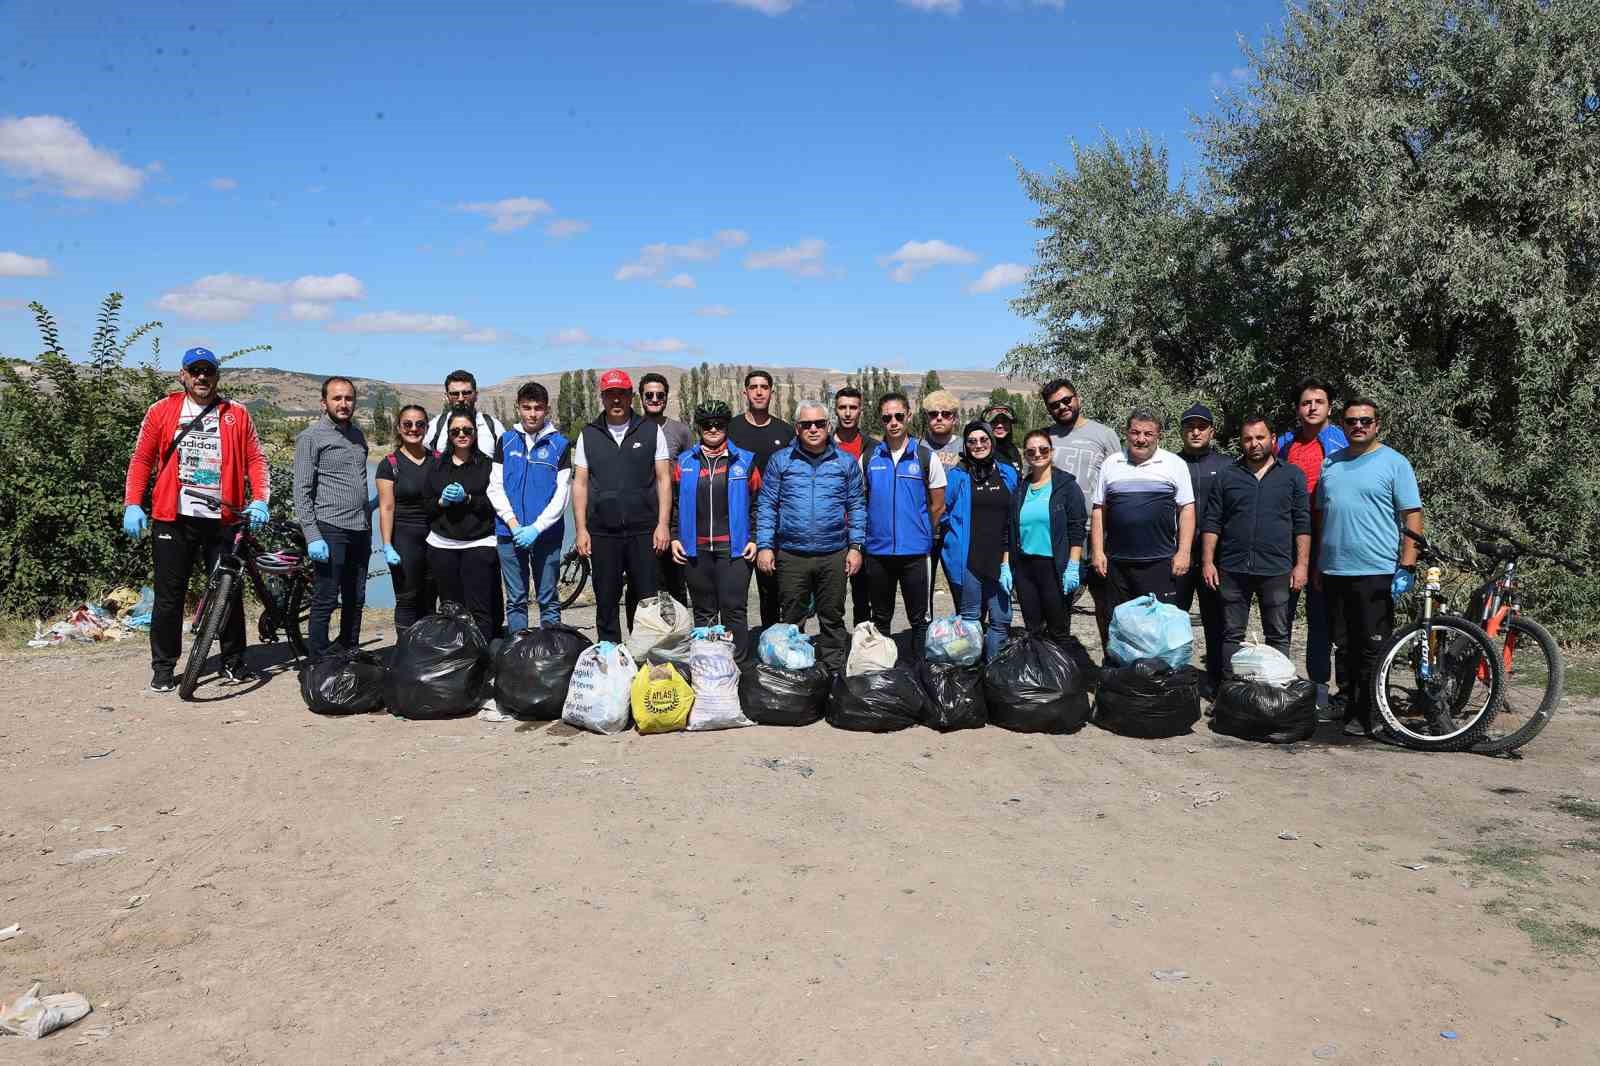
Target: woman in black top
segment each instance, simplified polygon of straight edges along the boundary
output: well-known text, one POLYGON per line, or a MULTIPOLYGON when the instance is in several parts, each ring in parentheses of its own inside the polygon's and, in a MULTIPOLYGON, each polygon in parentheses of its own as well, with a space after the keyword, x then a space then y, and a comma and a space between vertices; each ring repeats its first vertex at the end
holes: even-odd
POLYGON ((395 596, 395 623, 397 632, 404 632, 413 622, 433 612, 435 596, 434 582, 428 565, 426 539, 429 532, 426 480, 432 456, 423 443, 429 424, 429 413, 420 405, 405 405, 395 416, 395 449, 379 462, 375 475, 379 506, 381 549, 388 563, 395 596))
POLYGON ((496 543, 493 507, 487 492, 492 470, 492 459, 478 450, 476 413, 471 407, 452 407, 446 426, 450 449, 428 465, 424 500, 431 522, 427 539, 429 562, 441 599, 461 604, 473 617, 484 636, 492 639, 498 628, 500 568, 496 543))

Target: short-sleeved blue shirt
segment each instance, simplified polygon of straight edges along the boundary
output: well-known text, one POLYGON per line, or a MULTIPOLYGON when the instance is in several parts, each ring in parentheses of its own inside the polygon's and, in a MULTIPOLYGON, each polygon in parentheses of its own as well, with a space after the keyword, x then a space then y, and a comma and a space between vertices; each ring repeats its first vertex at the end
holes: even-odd
POLYGON ((1340 576, 1366 576, 1392 573, 1398 567, 1403 512, 1422 508, 1416 477, 1407 458, 1388 446, 1381 446, 1365 454, 1354 455, 1344 448, 1326 459, 1316 490, 1317 506, 1324 514, 1318 568, 1325 574, 1340 576))

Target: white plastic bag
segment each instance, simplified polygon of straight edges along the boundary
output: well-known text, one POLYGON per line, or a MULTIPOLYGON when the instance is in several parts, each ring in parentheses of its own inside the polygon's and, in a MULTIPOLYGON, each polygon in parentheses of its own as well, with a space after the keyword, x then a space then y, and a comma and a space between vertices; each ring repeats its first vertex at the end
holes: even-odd
POLYGON ((629 729, 631 724, 631 686, 637 671, 636 663, 625 646, 603 641, 589 647, 579 656, 570 681, 562 713, 563 721, 576 727, 602 734, 615 734, 629 729))
POLYGON ((743 714, 739 698, 739 673, 732 643, 724 636, 708 639, 695 639, 691 646, 689 667, 694 695, 688 726, 689 732, 742 727, 756 724, 743 714))
MULTIPOLYGON (((633 623, 626 641, 627 650, 637 662, 644 662, 650 651, 658 645, 674 642, 675 638, 686 638, 692 628, 692 616, 688 608, 668 595, 664 594, 657 597, 645 599, 637 605, 633 623)), ((678 661, 674 657, 667 656, 666 661, 678 661)))
POLYGON ((983 648, 983 632, 978 622, 952 615, 934 620, 928 628, 925 643, 925 655, 928 661, 963 666, 971 666, 977 663, 983 648))
POLYGON ((1243 644, 1230 660, 1229 667, 1233 676, 1241 680, 1264 682, 1280 688, 1286 686, 1297 678, 1297 673, 1293 663, 1287 656, 1266 644, 1243 644))
POLYGON ((764 630, 758 644, 758 657, 763 664, 777 669, 794 670, 808 669, 815 665, 815 653, 810 637, 793 624, 779 623, 764 630))
POLYGON ((77 992, 39 996, 40 984, 36 983, 9 1005, 0 1005, 0 1032, 32 1039, 39 1039, 54 1031, 71 1025, 89 1014, 92 1009, 86 998, 77 992))
POLYGON ((845 672, 846 676, 852 676, 889 669, 896 664, 898 655, 896 646, 890 638, 882 634, 870 620, 854 626, 845 672))

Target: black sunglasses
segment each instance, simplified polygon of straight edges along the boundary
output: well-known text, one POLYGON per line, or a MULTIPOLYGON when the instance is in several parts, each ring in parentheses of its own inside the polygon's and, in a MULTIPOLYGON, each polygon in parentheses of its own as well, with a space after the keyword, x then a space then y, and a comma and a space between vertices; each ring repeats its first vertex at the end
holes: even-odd
POLYGON ((929 418, 956 418, 957 412, 952 410, 933 410, 927 412, 929 418))
POLYGON ((668 392, 653 392, 642 392, 641 395, 643 399, 647 401, 662 400, 667 399, 668 392))
POLYGON ((475 427, 467 426, 462 426, 458 427, 451 427, 449 430, 449 435, 454 436, 470 436, 475 435, 476 431, 475 427))
POLYGON ((398 426, 403 430, 420 430, 425 429, 427 425, 427 421, 401 421, 398 426))
POLYGON ((1048 401, 1047 406, 1051 409, 1055 409, 1069 404, 1076 399, 1076 395, 1068 395, 1067 397, 1055 400, 1048 401))
POLYGON ((1024 449, 1024 453, 1027 457, 1032 458, 1042 457, 1050 455, 1052 451, 1051 447, 1032 447, 1024 449))
POLYGON ((810 420, 799 420, 796 424, 799 429, 813 429, 826 428, 828 425, 828 420, 824 419, 812 419, 810 420))
POLYGON ((1365 428, 1372 425, 1377 422, 1376 416, 1350 416, 1343 419, 1345 425, 1365 428))
POLYGON ((716 430, 725 431, 729 423, 728 419, 715 418, 699 421, 698 426, 703 430, 716 430))
POLYGON ((880 416, 881 420, 886 423, 900 423, 905 421, 908 416, 904 413, 885 413, 880 416))

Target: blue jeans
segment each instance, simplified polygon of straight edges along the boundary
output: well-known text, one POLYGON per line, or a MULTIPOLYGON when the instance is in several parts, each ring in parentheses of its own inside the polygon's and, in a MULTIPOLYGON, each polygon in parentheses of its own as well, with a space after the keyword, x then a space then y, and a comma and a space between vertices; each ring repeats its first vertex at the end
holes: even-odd
POLYGON ((313 563, 315 579, 310 605, 307 638, 308 650, 315 656, 326 655, 332 648, 329 638, 331 616, 336 607, 341 607, 341 624, 337 645, 352 651, 359 649, 361 624, 372 545, 371 530, 347 530, 321 525, 319 530, 329 549, 329 561, 313 563))
POLYGON ((978 622, 982 610, 987 609, 988 619, 984 637, 984 662, 992 659, 1008 637, 1012 617, 1011 598, 998 579, 982 578, 968 570, 959 586, 959 613, 962 618, 978 622))
POLYGON ((547 530, 527 549, 517 548, 509 537, 499 537, 497 541, 502 579, 506 592, 506 623, 509 634, 528 628, 529 589, 530 575, 533 581, 541 626, 558 624, 560 620, 557 591, 564 528, 559 524, 547 530))
MULTIPOLYGON (((1307 624, 1305 657, 1308 679, 1315 684, 1328 685, 1332 671, 1332 643, 1330 629, 1330 609, 1324 592, 1315 589, 1308 583, 1303 592, 1291 592, 1287 608, 1291 633, 1301 596, 1305 598, 1307 624)), ((1342 692, 1345 680, 1342 669, 1338 678, 1342 692)))

